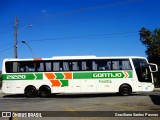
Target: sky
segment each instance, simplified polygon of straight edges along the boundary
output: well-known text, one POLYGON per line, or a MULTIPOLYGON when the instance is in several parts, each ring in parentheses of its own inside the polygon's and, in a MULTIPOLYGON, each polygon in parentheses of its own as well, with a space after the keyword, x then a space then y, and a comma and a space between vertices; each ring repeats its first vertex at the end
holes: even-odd
POLYGON ((160 20, 159 22, 160 14, 160 8, 159 10, 160 0, 0 0, 0 71, 1 69, 3 59, 8 58, 14 58, 14 25, 15 17, 19 18, 18 19, 18 32, 17 37, 18 43, 17 47, 18 53, 18 58, 50 58, 54 56, 84 56, 88 55, 105 56, 142 56, 147 57, 145 53, 146 47, 141 43, 139 34, 139 30, 143 27, 145 27, 150 30, 154 30, 156 28, 160 28, 160 20), (21 42, 24 40, 29 46, 29 47, 25 44, 21 42), (32 48, 33 56, 29 48, 32 48))

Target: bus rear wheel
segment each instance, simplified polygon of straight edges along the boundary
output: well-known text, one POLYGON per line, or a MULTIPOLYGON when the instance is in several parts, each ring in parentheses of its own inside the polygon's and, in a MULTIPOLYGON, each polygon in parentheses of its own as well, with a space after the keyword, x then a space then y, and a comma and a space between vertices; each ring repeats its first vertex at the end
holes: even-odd
POLYGON ((34 86, 30 85, 31 86, 27 86, 25 89, 25 95, 28 97, 35 97, 37 94, 37 90, 34 86))
POLYGON ((123 85, 122 84, 119 90, 120 95, 127 96, 131 94, 132 90, 130 86, 126 84, 123 85))
POLYGON ((49 97, 51 94, 51 90, 49 86, 45 85, 43 87, 42 85, 39 89, 39 95, 42 97, 49 97))

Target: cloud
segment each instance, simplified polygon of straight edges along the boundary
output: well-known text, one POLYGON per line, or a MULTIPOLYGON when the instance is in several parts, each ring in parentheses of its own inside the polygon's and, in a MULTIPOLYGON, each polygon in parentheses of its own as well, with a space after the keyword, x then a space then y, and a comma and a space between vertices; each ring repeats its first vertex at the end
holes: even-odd
POLYGON ((47 11, 45 10, 41 10, 41 13, 46 14, 47 14, 47 11))

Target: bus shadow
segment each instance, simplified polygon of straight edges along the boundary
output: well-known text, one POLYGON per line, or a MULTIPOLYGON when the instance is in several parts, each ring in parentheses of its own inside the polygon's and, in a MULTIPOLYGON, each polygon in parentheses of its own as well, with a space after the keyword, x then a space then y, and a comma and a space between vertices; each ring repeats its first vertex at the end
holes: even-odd
MULTIPOLYGON (((99 93, 101 94, 55 94, 57 95, 53 94, 52 94, 48 97, 46 98, 84 98, 99 97, 112 97, 121 96, 119 94, 113 93, 106 93, 108 94, 104 93, 99 93)), ((15 94, 13 95, 4 95, 3 98, 28 98, 23 94, 15 94)), ((30 97, 33 98, 43 98, 39 96, 35 96, 37 97, 30 97)))
POLYGON ((25 98, 25 95, 23 94, 15 94, 11 95, 4 95, 3 98, 25 98))
MULTIPOLYGON (((53 94, 52 94, 48 97, 46 98, 85 98, 100 97, 121 97, 119 96, 123 97, 119 94, 117 93, 99 93, 95 94, 55 94, 57 95, 53 94)), ((4 95, 3 98, 28 98, 23 94, 14 94, 12 95, 4 95)), ((136 96, 140 94, 130 94, 132 95, 128 95, 131 96, 136 96)), ((33 98, 43 98, 39 96, 35 96, 37 97, 30 97, 33 98)), ((128 96, 123 96, 126 97, 128 96)))
POLYGON ((99 94, 63 94, 55 95, 51 95, 50 98, 86 98, 99 97, 113 97, 120 96, 120 95, 113 93, 101 93, 99 94))
POLYGON ((149 95, 150 98, 153 103, 153 104, 158 105, 160 105, 160 95, 149 95))

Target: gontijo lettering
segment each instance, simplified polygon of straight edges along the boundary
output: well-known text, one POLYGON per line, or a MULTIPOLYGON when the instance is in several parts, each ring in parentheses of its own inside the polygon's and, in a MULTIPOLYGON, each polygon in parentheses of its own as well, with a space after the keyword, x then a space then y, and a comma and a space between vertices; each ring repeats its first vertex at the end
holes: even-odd
POLYGON ((123 74, 119 72, 115 73, 116 72, 111 73, 113 72, 108 73, 110 72, 106 73, 93 73, 93 78, 122 78, 123 76, 123 74))

